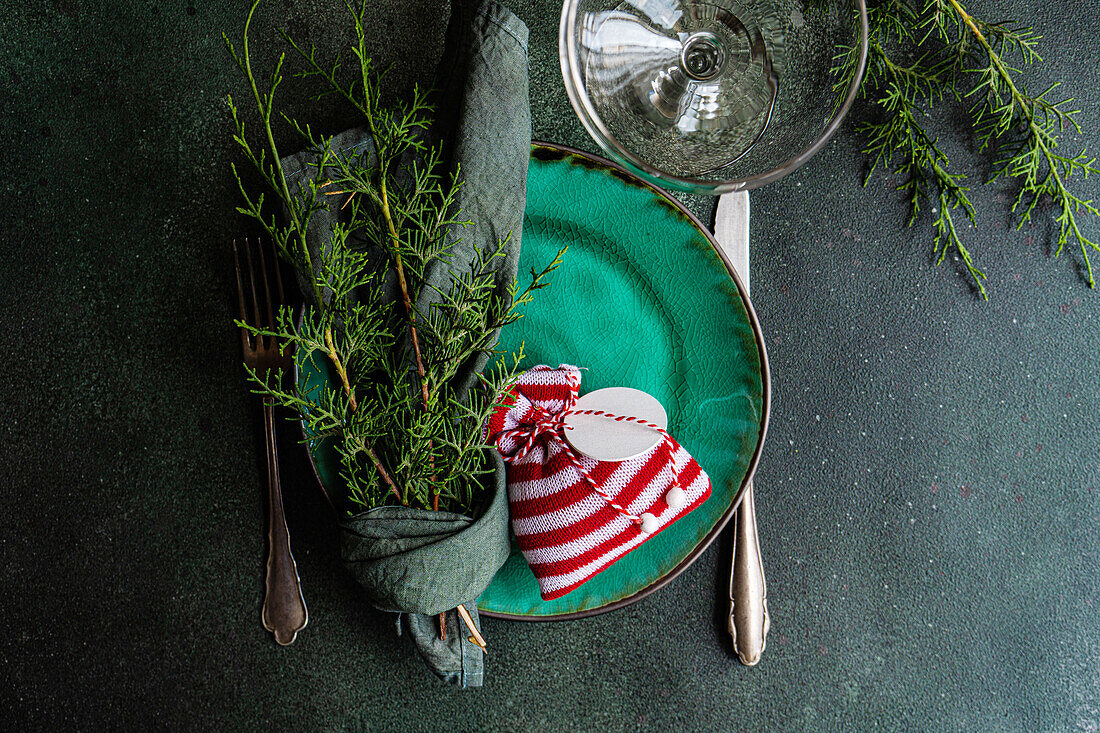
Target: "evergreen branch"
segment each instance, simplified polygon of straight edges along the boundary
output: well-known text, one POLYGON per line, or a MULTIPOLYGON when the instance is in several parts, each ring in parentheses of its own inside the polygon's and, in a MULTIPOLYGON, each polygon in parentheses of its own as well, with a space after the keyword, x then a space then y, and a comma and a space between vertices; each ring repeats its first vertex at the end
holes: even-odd
MULTIPOLYGON (((1058 224, 1055 257, 1072 241, 1078 243, 1089 287, 1096 286, 1089 256, 1100 247, 1084 230, 1085 217, 1095 222, 1100 213, 1094 202, 1071 191, 1070 183, 1100 170, 1084 150, 1070 156, 1057 152, 1062 132, 1082 132, 1071 99, 1056 99, 1057 83, 1032 95, 1021 81, 1023 68, 1041 61, 1038 33, 1008 22, 986 22, 970 14, 960 0, 881 0, 869 3, 869 58, 862 93, 883 116, 858 126, 867 137, 866 152, 872 157, 868 177, 882 164, 893 164, 895 171, 904 175, 911 226, 921 205, 933 203, 932 232, 937 264, 943 261, 948 250, 957 251, 983 298, 988 298, 981 273, 964 244, 954 214, 961 210, 972 225, 975 213, 961 175, 950 168, 942 148, 925 129, 928 112, 945 97, 967 102, 979 151, 991 156, 991 171, 986 183, 1005 178, 1018 187, 1011 209, 1017 220, 1017 230, 1032 221, 1037 206, 1050 201, 1058 224)), ((853 49, 842 50, 834 60, 836 79, 844 79, 858 61, 853 49)))
MULTIPOLYGON (((978 121, 987 113, 996 122, 987 128, 982 144, 988 144, 1009 132, 1018 120, 1026 126, 1022 143, 1016 143, 1016 152, 996 169, 992 178, 1011 177, 1022 182, 1021 193, 1033 193, 1033 202, 1022 213, 1017 230, 1029 221, 1037 199, 1044 194, 1053 200, 1060 213, 1056 220, 1060 226, 1055 256, 1059 255, 1072 235, 1078 242, 1086 268, 1089 287, 1094 289, 1095 283, 1088 249, 1100 251, 1100 245, 1083 235, 1077 221, 1077 214, 1083 212, 1096 216, 1100 214, 1090 201, 1083 200, 1070 192, 1065 182, 1075 169, 1093 173, 1092 160, 1083 165, 1084 152, 1073 158, 1067 159, 1054 153, 1060 133, 1068 123, 1080 132, 1073 112, 1062 111, 1061 107, 1072 99, 1052 104, 1043 98, 1054 86, 1037 96, 1030 96, 1015 80, 1016 70, 1006 64, 999 51, 983 32, 982 27, 998 39, 998 48, 1012 47, 1022 52, 1028 63, 1039 58, 1033 47, 1038 38, 1030 33, 1011 35, 1000 26, 981 25, 955 0, 935 0, 949 3, 983 50, 988 66, 983 72, 977 89, 986 88, 983 106, 971 109, 978 121), (1041 159, 1045 164, 1046 175, 1040 179, 1041 159)), ((1021 198, 1012 209, 1017 210, 1021 198)))
MULTIPOLYGON (((267 92, 261 93, 252 70, 249 48, 248 32, 255 12, 261 0, 254 0, 247 15, 242 34, 242 50, 240 55, 223 32, 223 40, 236 63, 247 79, 262 120, 267 147, 266 152, 270 152, 271 160, 268 166, 263 165, 263 153, 258 159, 252 152, 243 135, 244 126, 239 119, 231 98, 227 99, 239 131, 236 139, 247 155, 267 181, 277 189, 286 203, 296 200, 290 194, 271 124, 276 90, 282 80, 280 72, 285 61, 285 54, 281 54, 271 75, 267 92)), ((287 212, 291 222, 290 229, 294 232, 299 249, 297 254, 308 269, 313 270, 306 239, 306 229, 308 225, 308 216, 303 217, 303 210, 292 205, 287 212)), ((315 292, 316 300, 321 301, 321 292, 315 292)), ((287 242, 285 237, 281 245, 285 248, 287 242)), ((312 207, 306 206, 305 210, 310 211, 312 207)))
POLYGON ((947 155, 915 119, 913 101, 904 90, 900 81, 892 81, 878 103, 888 115, 886 121, 866 124, 859 128, 869 137, 865 153, 873 156, 871 167, 864 180, 865 186, 879 165, 890 166, 897 156, 900 160, 893 169, 905 178, 898 188, 907 194, 910 210, 909 227, 917 221, 922 204, 932 196, 938 204, 931 210, 936 216, 933 221, 933 249, 937 264, 942 263, 950 249, 957 251, 981 296, 988 299, 984 284, 985 275, 974 263, 970 253, 963 243, 951 212, 960 208, 972 225, 975 220, 975 210, 968 196, 969 188, 964 185, 965 175, 951 171, 947 155))
POLYGON ((380 99, 381 76, 368 59, 364 19, 366 4, 346 2, 356 31, 351 53, 359 66, 352 82, 345 82, 339 55, 330 65, 322 62, 313 46, 308 49, 282 34, 306 67, 297 75, 316 79, 361 115, 372 144, 369 150, 335 151, 333 140, 274 108, 283 61, 277 63, 266 92, 260 92, 247 57, 247 23, 243 56, 226 43, 253 90, 267 144, 257 151, 250 146, 243 119, 229 100, 237 143, 285 214, 284 221, 266 211, 263 195, 252 195, 238 175, 243 213, 259 221, 314 296, 297 323, 286 310, 272 329, 251 329, 254 334, 276 337, 295 350, 298 361, 331 375, 331 379, 307 392, 285 388, 263 375, 252 375, 253 387, 278 403, 300 412, 310 436, 326 438, 338 457, 352 508, 394 504, 468 512, 481 488, 480 477, 489 470, 482 427, 524 357, 513 353, 509 370, 499 366, 477 376, 480 384, 469 390, 455 379, 479 359, 494 355, 498 329, 520 317, 516 309, 528 302, 562 260, 560 255, 521 291, 515 283, 500 287, 496 274, 509 242, 463 243, 463 252, 473 252, 470 262, 456 262, 454 246, 467 223, 458 210, 459 173, 447 173, 441 150, 425 143, 432 113, 426 96, 417 89, 408 103, 385 107, 380 99), (273 119, 288 125, 313 153, 309 179, 288 186, 271 133, 273 119), (323 207, 336 216, 324 243, 307 259, 306 227, 323 207), (426 286, 435 302, 422 313, 415 306, 426 286))

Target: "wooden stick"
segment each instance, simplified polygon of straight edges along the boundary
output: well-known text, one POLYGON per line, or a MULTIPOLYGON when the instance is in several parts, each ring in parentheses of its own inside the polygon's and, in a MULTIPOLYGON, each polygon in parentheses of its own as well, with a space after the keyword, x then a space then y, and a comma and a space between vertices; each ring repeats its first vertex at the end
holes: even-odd
POLYGON ((480 647, 483 653, 487 653, 486 647, 486 643, 484 638, 477 628, 470 614, 463 604, 459 604, 456 609, 460 617, 471 633, 470 641, 480 647))

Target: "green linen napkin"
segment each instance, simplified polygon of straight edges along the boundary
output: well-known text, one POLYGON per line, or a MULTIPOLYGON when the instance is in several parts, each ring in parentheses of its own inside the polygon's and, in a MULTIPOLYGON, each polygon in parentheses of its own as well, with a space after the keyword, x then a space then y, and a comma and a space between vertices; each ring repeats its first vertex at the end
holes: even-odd
MULTIPOLYGON (((463 183, 456 202, 472 225, 449 234, 453 256, 430 265, 425 278, 437 287, 449 283, 452 269, 469 266, 473 246, 490 247, 507 239, 507 256, 496 259, 498 289, 503 293, 516 275, 526 194, 526 178, 531 139, 528 89, 527 28, 516 16, 499 4, 482 0, 455 0, 435 87, 436 121, 428 136, 441 145, 450 170, 460 169, 463 183)), ((487 482, 487 506, 476 520, 454 514, 388 506, 341 520, 341 553, 346 565, 378 608, 399 613, 398 630, 404 624, 426 663, 440 678, 464 686, 480 686, 483 676, 483 655, 452 609, 463 603, 478 625, 476 601, 510 553, 503 462, 492 452, 495 472, 487 482), (441 640, 436 614, 447 611, 448 639, 441 640)), ((326 246, 333 225, 343 216, 336 202, 313 216, 307 238, 314 253, 326 246)), ((282 160, 289 182, 301 183, 317 175, 315 153, 307 151, 282 160)), ((369 152, 371 143, 364 129, 354 129, 335 136, 331 148, 337 152, 369 152)), ((489 358, 483 355, 464 365, 455 380, 459 395, 472 384, 489 358)), ((423 286, 415 307, 424 314, 429 308, 434 290, 423 286)), ((389 282, 388 296, 398 299, 397 284, 389 282)))
POLYGON ((509 556, 508 507, 503 460, 494 450, 486 453, 496 469, 486 480, 487 505, 475 520, 455 513, 394 506, 381 507, 341 520, 341 555, 344 563, 377 608, 398 612, 397 631, 402 634, 402 620, 427 665, 441 678, 464 687, 482 685, 484 654, 469 638, 470 634, 454 609, 462 602, 480 630, 476 601, 509 556), (439 613, 446 613, 447 640, 440 639, 439 613))

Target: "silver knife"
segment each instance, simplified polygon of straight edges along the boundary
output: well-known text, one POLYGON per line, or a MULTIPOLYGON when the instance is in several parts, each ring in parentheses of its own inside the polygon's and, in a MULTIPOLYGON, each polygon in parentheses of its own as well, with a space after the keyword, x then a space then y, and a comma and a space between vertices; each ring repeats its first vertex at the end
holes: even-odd
MULTIPOLYGON (((735 650, 742 663, 749 666, 756 665, 763 653, 770 624, 766 595, 766 584, 757 532, 752 483, 750 479, 743 500, 734 517, 734 544, 731 564, 729 629, 735 650)), ((748 291, 750 283, 749 258, 749 196, 747 191, 723 194, 719 199, 716 212, 714 231, 716 239, 748 291)))

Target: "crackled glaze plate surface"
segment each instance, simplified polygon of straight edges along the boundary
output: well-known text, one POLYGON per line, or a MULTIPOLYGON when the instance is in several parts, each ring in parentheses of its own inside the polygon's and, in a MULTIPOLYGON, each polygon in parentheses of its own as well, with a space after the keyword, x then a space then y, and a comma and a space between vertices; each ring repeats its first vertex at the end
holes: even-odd
MULTIPOLYGON (((626 386, 644 390, 662 402, 669 415, 669 430, 692 454, 712 479, 712 495, 705 503, 572 592, 552 601, 542 601, 534 576, 516 547, 477 605, 487 615, 526 620, 577 617, 607 611, 637 600, 672 579, 705 549, 732 515, 755 466, 766 429, 769 394, 767 362, 758 323, 743 289, 708 232, 676 201, 603 159, 563 147, 538 143, 532 146, 520 265, 521 275, 549 263, 562 246, 570 247, 561 268, 552 274, 550 288, 540 290, 520 321, 504 330, 498 349, 512 351, 524 344, 528 365, 571 363, 585 368, 581 394, 608 386, 626 386)), ((321 481, 339 492, 336 460, 317 444, 310 448, 321 481)))
POLYGON ((678 203, 604 160, 561 147, 535 144, 530 165, 520 267, 521 274, 544 265, 566 244, 570 248, 549 289, 540 291, 523 319, 502 333, 500 348, 514 349, 524 342, 529 365, 569 363, 585 367, 581 394, 604 387, 628 385, 657 397, 668 411, 670 432, 688 449, 712 478, 712 494, 707 502, 574 591, 552 601, 542 601, 533 575, 517 549, 479 601, 479 607, 488 614, 525 618, 563 617, 609 610, 636 599, 671 579, 706 547, 734 510, 758 455, 766 425, 768 390, 766 358, 758 326, 743 290, 706 230, 678 203))

